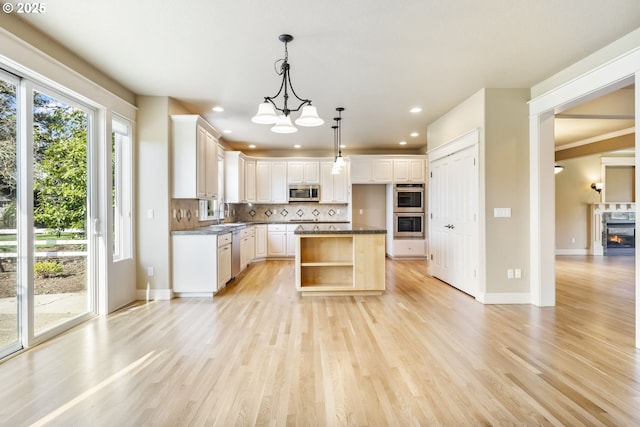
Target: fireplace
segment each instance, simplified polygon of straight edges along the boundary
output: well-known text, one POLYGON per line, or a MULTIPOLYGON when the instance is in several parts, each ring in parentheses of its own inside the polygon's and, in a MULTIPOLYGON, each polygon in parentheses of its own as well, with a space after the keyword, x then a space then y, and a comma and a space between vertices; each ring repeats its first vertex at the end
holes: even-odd
POLYGON ((604 228, 603 244, 604 248, 604 255, 635 255, 635 222, 631 222, 622 220, 608 220, 604 228))

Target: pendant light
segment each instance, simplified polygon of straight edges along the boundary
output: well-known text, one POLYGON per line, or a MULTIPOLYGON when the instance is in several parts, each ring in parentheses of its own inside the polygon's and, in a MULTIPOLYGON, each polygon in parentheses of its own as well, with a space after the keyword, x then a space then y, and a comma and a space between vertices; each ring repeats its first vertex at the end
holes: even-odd
POLYGON ((286 34, 281 34, 278 39, 285 44, 285 54, 284 58, 276 61, 276 73, 282 77, 280 88, 274 96, 264 98, 264 102, 259 105, 256 115, 251 119, 254 123, 263 124, 274 124, 271 130, 276 133, 292 133, 297 132, 297 128, 291 123, 290 113, 302 110, 299 118, 294 121, 298 126, 319 126, 325 123, 318 115, 316 107, 311 104, 311 100, 300 98, 293 89, 290 76, 290 65, 288 61, 288 53, 287 44, 293 40, 293 36, 286 34), (289 92, 301 103, 295 108, 289 107, 288 102, 290 97, 289 92), (282 108, 278 107, 275 101, 282 94, 284 100, 282 108), (278 71, 278 63, 280 64, 278 71))

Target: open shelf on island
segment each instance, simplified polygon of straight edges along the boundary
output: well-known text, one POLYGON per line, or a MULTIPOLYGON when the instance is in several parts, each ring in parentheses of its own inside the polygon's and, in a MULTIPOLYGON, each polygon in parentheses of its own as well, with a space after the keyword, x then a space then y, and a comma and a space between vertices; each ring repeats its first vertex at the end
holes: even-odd
POLYGON ((341 265, 323 266, 315 265, 313 266, 304 266, 301 270, 301 287, 318 286, 337 287, 353 287, 353 267, 350 265, 341 265))
POLYGON ((353 264, 353 236, 342 236, 334 237, 330 239, 322 238, 324 236, 304 236, 300 241, 301 264, 320 263, 348 264, 353 264))
POLYGON ((297 234, 296 241, 296 288, 303 295, 379 295, 384 291, 385 267, 385 235, 357 233, 349 234, 297 234))

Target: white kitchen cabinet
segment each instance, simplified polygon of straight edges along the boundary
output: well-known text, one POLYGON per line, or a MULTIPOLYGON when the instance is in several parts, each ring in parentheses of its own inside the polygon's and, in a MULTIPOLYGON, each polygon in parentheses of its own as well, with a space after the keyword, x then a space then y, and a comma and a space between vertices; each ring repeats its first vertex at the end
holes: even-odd
POLYGON ((426 163, 423 157, 415 159, 393 159, 393 179, 394 183, 425 183, 426 163))
POLYGON ((288 203, 287 167, 285 161, 265 161, 261 160, 256 162, 256 203, 288 203))
POLYGON ((255 255, 255 230, 254 226, 248 226, 248 227, 240 231, 240 270, 242 271, 247 268, 247 267, 253 259, 255 255))
POLYGON ((218 178, 217 169, 217 141, 221 134, 199 116, 195 115, 171 115, 171 152, 173 172, 172 198, 213 199, 217 198, 217 182, 218 178))
POLYGON ((267 254, 267 224, 259 224, 254 226, 255 230, 255 254, 253 258, 258 259, 266 258, 267 254))
POLYGON ((231 278, 232 272, 231 264, 232 260, 232 249, 231 245, 232 241, 232 237, 231 233, 226 233, 226 234, 218 236, 218 242, 217 261, 218 265, 217 284, 217 290, 223 289, 231 278))
POLYGON ((179 296, 196 296, 211 295, 221 289, 231 277, 231 233, 218 236, 210 234, 181 234, 172 236, 172 279, 174 292, 179 296), (224 245, 225 239, 228 239, 228 256, 220 252, 224 245))
POLYGON ((351 183, 361 184, 376 183, 391 183, 393 180, 393 160, 391 159, 372 156, 351 156, 349 160, 350 164, 350 171, 351 183))
POLYGON ((245 184, 245 202, 256 202, 256 161, 247 158, 245 161, 245 172, 244 176, 245 184))
POLYGON ((321 175, 320 198, 320 203, 348 203, 348 167, 344 167, 339 174, 331 174, 334 162, 321 162, 321 175))
POLYGON ((267 229, 267 257, 283 257, 287 256, 287 225, 283 224, 268 224, 267 229))
POLYGON ((296 243, 296 239, 295 230, 300 224, 286 224, 287 242, 287 247, 286 252, 287 256, 295 256, 296 243))
POLYGON ((225 194, 225 201, 232 203, 246 203, 245 168, 245 158, 244 154, 238 151, 225 151, 224 156, 225 194))
POLYGON ((390 239, 388 247, 388 255, 393 258, 399 257, 412 258, 419 258, 421 259, 426 258, 426 239, 390 239))
POLYGON ((289 161, 287 164, 287 179, 289 184, 316 184, 320 183, 320 170, 318 161, 289 161))

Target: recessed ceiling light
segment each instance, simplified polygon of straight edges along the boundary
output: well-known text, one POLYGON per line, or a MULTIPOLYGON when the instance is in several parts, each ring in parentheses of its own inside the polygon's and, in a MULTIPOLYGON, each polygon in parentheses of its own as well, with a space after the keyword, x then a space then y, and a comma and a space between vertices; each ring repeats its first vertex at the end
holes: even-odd
POLYGON ((411 137, 415 137, 419 136, 419 133, 418 132, 414 132, 410 134, 411 137))
POLYGON ((253 144, 251 144, 250 143, 249 148, 253 149, 257 147, 253 144))
POLYGON ((422 108, 420 107, 414 107, 410 109, 410 112, 413 113, 418 113, 422 111, 422 108))
POLYGON ((224 110, 224 108, 220 106, 216 106, 212 108, 213 111, 218 112, 223 112, 224 110))
POLYGON ((408 143, 405 141, 401 141, 400 140, 399 145, 405 145, 408 143))
POLYGON ((301 148, 301 145, 297 144, 293 146, 295 147, 293 148, 301 148))
POLYGON ((226 129, 222 131, 224 132, 223 133, 227 134, 231 134, 232 132, 231 130, 227 129, 226 129))

